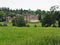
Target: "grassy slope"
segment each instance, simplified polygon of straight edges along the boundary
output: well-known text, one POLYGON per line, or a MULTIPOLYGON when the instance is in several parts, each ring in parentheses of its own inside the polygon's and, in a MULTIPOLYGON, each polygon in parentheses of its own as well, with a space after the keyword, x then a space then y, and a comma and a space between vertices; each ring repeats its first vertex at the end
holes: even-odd
POLYGON ((60 28, 48 28, 36 27, 37 28, 33 27, 27 27, 29 28, 25 27, 0 27, 0 45, 54 45, 54 44, 58 45, 60 42, 60 28))

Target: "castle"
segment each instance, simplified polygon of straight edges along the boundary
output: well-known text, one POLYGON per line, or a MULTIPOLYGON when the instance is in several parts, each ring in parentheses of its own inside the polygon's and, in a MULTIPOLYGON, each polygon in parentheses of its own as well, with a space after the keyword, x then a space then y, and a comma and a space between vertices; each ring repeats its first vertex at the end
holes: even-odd
MULTIPOLYGON (((16 14, 16 16, 21 16, 22 16, 25 18, 23 19, 29 22, 39 22, 38 15, 39 14, 35 15, 37 14, 31 14, 25 13, 27 14, 16 14)), ((12 18, 8 16, 7 18, 7 22, 12 22, 12 18)), ((15 16, 13 17, 14 19, 15 17, 15 16)))

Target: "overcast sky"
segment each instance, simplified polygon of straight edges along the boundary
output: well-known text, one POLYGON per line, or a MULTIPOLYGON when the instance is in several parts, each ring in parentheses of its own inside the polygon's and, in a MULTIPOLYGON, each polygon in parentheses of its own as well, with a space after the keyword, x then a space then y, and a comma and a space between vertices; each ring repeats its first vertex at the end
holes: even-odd
POLYGON ((49 10, 51 6, 56 5, 60 5, 60 0, 0 0, 0 7, 9 7, 11 9, 19 9, 23 8, 24 9, 29 9, 29 8, 33 10, 39 9, 44 10, 49 10))

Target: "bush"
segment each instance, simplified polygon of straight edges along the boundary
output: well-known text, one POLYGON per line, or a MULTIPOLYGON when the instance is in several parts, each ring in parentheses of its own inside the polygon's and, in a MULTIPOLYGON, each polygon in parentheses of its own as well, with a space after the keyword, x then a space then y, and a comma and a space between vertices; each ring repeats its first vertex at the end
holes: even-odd
POLYGON ((27 23, 26 27, 30 27, 29 23, 28 25, 27 23))
POLYGON ((1 23, 0 26, 3 26, 1 23))
POLYGON ((60 21, 58 21, 58 27, 60 27, 60 21))
POLYGON ((3 25, 4 26, 8 26, 5 22, 3 25))
POLYGON ((36 23, 34 26, 35 27, 37 27, 36 23))
POLYGON ((25 21, 23 16, 20 16, 16 17, 16 18, 13 22, 14 27, 15 25, 19 27, 23 27, 26 26, 26 21, 25 21))
POLYGON ((15 21, 16 20, 12 20, 12 26, 16 26, 15 21))
POLYGON ((54 17, 54 15, 52 15, 49 13, 47 13, 44 18, 43 18, 41 22, 42 22, 42 27, 48 27, 55 23, 56 21, 54 17))
POLYGON ((56 25, 54 23, 52 27, 56 27, 56 25))

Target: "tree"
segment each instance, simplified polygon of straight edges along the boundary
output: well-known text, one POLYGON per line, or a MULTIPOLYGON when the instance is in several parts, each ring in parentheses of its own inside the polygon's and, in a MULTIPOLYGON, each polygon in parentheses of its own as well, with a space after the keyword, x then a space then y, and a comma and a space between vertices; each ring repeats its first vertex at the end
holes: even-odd
POLYGON ((50 9, 51 13, 54 13, 54 17, 58 22, 58 27, 60 27, 60 12, 59 11, 55 11, 59 8, 59 5, 54 5, 56 6, 52 6, 50 9))
POLYGON ((60 12, 59 11, 55 11, 56 19, 58 22, 58 27, 60 27, 60 12))
POLYGON ((23 16, 18 16, 17 18, 16 16, 15 23, 14 24, 19 27, 27 26, 26 25, 26 23, 23 16))
POLYGON ((52 26, 50 25, 54 23, 54 21, 52 19, 52 15, 49 13, 48 12, 42 20, 42 26, 45 27, 52 26))
POLYGON ((6 13, 4 11, 0 11, 0 21, 5 21, 5 19, 6 13))
POLYGON ((23 14, 23 9, 21 7, 20 14, 23 14))
POLYGON ((53 12, 57 10, 59 7, 59 5, 55 5, 51 7, 50 10, 50 11, 54 11, 53 12))
POLYGON ((37 9, 35 12, 37 15, 38 13, 38 19, 41 20, 41 10, 37 9))
POLYGON ((41 21, 46 15, 46 11, 42 10, 44 11, 41 11, 41 21))
POLYGON ((28 10, 24 10, 24 12, 23 10, 24 14, 28 13, 28 10))
POLYGON ((8 15, 12 18, 15 16, 16 16, 16 14, 12 12, 8 15))

